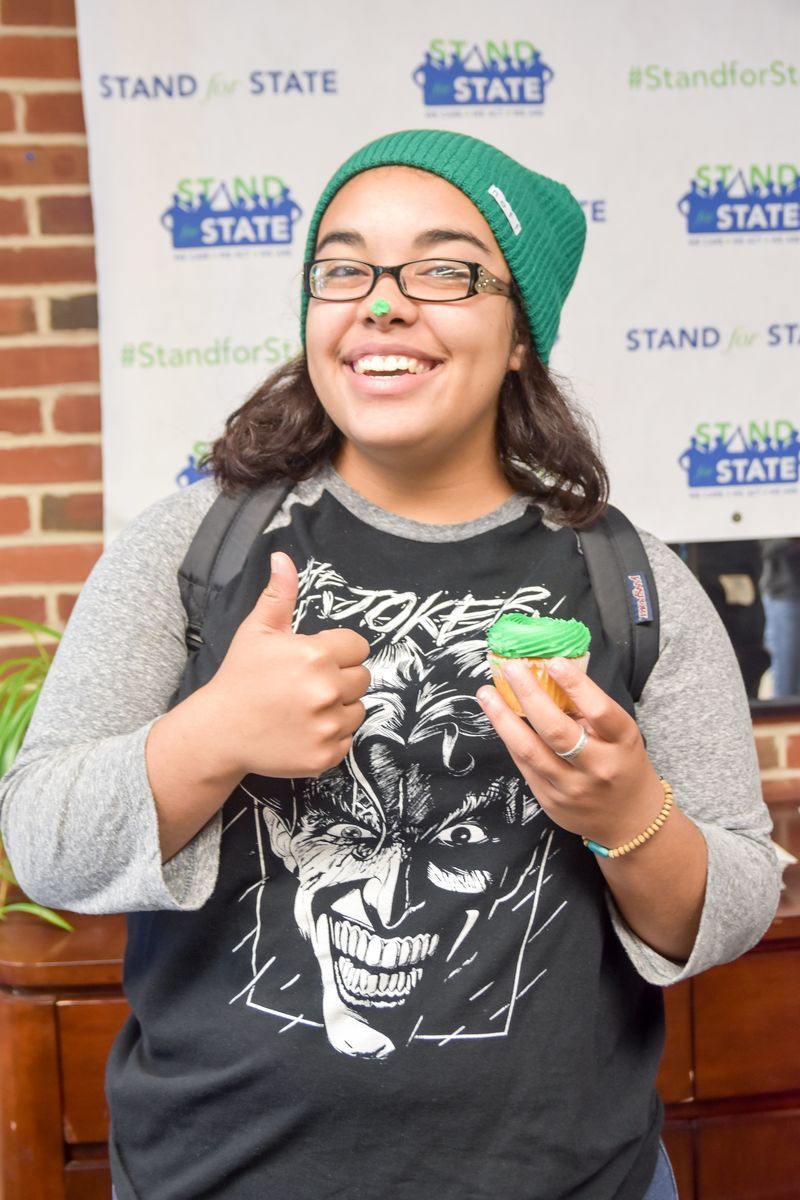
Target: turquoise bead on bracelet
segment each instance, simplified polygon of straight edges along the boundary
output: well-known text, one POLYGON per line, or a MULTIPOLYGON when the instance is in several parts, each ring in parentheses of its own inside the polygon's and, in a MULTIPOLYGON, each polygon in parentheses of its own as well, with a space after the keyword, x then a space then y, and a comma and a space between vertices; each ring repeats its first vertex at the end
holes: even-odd
POLYGON ((584 837, 582 841, 584 846, 597 856, 612 859, 623 856, 646 842, 664 825, 673 805, 673 795, 671 787, 665 779, 660 778, 665 797, 663 806, 655 820, 638 836, 618 847, 611 849, 584 837))

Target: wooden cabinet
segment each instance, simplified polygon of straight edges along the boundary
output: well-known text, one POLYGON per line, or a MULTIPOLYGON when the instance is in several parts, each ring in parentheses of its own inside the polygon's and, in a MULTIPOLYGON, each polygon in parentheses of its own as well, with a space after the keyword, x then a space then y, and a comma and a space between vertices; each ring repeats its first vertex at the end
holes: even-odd
POLYGON ((64 933, 20 914, 0 924, 0 1200, 110 1200, 111 1186, 107 1158, 107 1118, 103 1088, 104 1064, 111 1044, 128 1011, 121 990, 124 918, 73 917, 74 933, 64 933))
MULTIPOLYGON (((666 1105, 665 1140, 674 1163, 682 1200, 800 1200, 800 867, 799 863, 785 871, 785 889, 775 921, 760 945, 740 960, 715 968, 666 992, 668 1038, 658 1086, 666 1105)), ((800 796, 772 806, 776 840, 800 858, 800 796)))
MULTIPOLYGON (((787 888, 776 920, 762 943, 744 958, 665 991, 668 1037, 659 1083, 666 1107, 665 1137, 680 1186, 681 1200, 800 1200, 800 864, 786 872, 787 888)), ((107 1052, 128 1011, 121 990, 124 920, 118 917, 74 917, 75 932, 62 933, 20 914, 0 925, 0 1200, 110 1200, 103 1076, 107 1052)), ((778 840, 800 857, 800 816, 795 798, 775 815, 778 840)))

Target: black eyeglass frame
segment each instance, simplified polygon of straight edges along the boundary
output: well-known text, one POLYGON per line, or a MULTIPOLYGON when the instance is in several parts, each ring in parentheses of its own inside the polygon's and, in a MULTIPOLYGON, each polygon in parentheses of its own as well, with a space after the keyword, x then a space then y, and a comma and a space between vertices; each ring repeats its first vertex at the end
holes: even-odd
POLYGON ((394 266, 376 265, 360 260, 335 257, 310 260, 303 263, 303 287, 306 297, 329 303, 345 303, 363 299, 373 291, 380 277, 386 273, 393 277, 402 295, 419 303, 450 303, 459 302, 478 294, 499 294, 508 296, 512 294, 512 284, 500 280, 480 264, 472 261, 434 258, 414 260, 394 266), (399 274, 407 267, 423 262, 451 262, 468 268, 470 273, 469 288, 464 296, 435 298, 414 296, 406 290, 399 274), (373 276, 371 284, 366 291, 358 295, 336 298, 315 295, 311 290, 310 277, 313 268, 321 262, 348 262, 370 268, 373 276))

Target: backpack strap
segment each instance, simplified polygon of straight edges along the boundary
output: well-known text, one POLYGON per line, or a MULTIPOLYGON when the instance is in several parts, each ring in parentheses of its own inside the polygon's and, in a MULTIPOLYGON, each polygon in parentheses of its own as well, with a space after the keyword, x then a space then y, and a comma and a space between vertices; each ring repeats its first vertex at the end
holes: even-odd
POLYGON ((604 629, 621 653, 624 677, 633 701, 638 701, 659 653, 659 606, 655 581, 645 548, 635 527, 621 511, 609 504, 603 515, 588 526, 577 531, 594 594, 599 607, 604 629))
POLYGON ((246 557, 256 538, 266 527, 290 491, 293 484, 270 484, 260 488, 231 494, 220 493, 213 502, 195 534, 178 572, 179 589, 187 616, 186 643, 190 653, 204 643, 202 631, 210 600, 241 570, 246 557))
MULTIPOLYGON (((604 629, 621 653, 625 683, 634 701, 638 701, 659 653, 659 611, 657 591, 647 554, 636 529, 621 511, 609 505, 603 515, 577 533, 604 629)), ((210 601, 240 570, 256 537, 265 529, 291 489, 291 483, 265 485, 255 490, 218 495, 198 528, 178 572, 179 589, 187 616, 186 644, 190 653, 203 644, 202 628, 210 601)))

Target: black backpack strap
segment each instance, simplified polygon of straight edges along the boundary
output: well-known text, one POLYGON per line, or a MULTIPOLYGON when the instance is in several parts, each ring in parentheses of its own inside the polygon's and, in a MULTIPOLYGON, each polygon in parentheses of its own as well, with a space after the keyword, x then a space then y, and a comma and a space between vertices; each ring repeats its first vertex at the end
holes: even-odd
POLYGON ((590 525, 577 532, 605 632, 620 650, 625 679, 632 698, 637 702, 659 654, 659 606, 655 581, 646 551, 634 526, 621 511, 609 505, 602 516, 590 525))
POLYGON ((291 489, 292 484, 272 484, 253 490, 232 494, 220 493, 212 504, 196 532, 178 572, 179 589, 187 616, 186 641, 190 652, 203 643, 202 631, 210 599, 238 574, 255 539, 266 527, 291 489))

